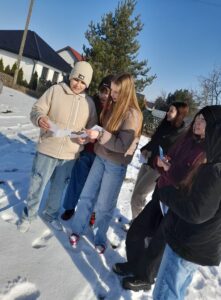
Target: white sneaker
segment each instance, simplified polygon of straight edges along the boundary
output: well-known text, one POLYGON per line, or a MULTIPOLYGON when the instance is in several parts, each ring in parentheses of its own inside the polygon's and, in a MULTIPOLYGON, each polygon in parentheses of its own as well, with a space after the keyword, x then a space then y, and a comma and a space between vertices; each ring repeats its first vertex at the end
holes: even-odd
POLYGON ((130 223, 126 223, 122 225, 122 229, 126 232, 130 229, 131 223, 132 225, 133 220, 132 220, 130 221, 128 222, 130 223))
POLYGON ((60 231, 64 230, 63 229, 63 228, 60 222, 58 221, 60 220, 55 219, 53 220, 50 222, 49 222, 54 229, 60 231))
POLYGON ((127 223, 122 225, 122 229, 126 232, 129 230, 130 226, 130 225, 131 224, 127 223))
POLYGON ((30 224, 29 220, 25 219, 22 219, 18 221, 17 224, 17 229, 22 233, 23 233, 27 232, 30 228, 30 224))

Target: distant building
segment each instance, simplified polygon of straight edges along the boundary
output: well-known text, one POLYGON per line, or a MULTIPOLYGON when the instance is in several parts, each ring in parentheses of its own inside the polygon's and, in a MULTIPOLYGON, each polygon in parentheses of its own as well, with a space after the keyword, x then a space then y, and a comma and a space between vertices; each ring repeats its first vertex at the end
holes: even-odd
MULTIPOLYGON (((41 78, 45 80, 49 80, 53 83, 62 81, 64 77, 68 75, 71 70, 71 66, 54 50, 39 36, 35 32, 28 30, 25 46, 23 53, 22 60, 20 66, 23 70, 24 74, 24 79, 28 82, 30 81, 32 74, 36 71, 38 74, 38 78, 41 78)), ((4 68, 8 65, 11 67, 17 60, 18 55, 22 37, 23 33, 23 30, 0 30, 0 59, 3 58, 4 68)))
POLYGON ((61 49, 56 52, 73 68, 74 64, 78 61, 80 61, 84 60, 82 55, 78 52, 69 46, 66 47, 61 49))

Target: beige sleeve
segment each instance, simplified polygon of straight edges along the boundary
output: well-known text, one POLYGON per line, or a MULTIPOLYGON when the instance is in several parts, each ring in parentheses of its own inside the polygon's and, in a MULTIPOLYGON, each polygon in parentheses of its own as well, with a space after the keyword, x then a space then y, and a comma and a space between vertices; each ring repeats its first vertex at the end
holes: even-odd
POLYGON ((52 86, 35 102, 30 113, 30 118, 32 122, 35 126, 38 126, 38 121, 41 117, 46 116, 47 116, 50 109, 52 99, 54 90, 54 86, 52 86))

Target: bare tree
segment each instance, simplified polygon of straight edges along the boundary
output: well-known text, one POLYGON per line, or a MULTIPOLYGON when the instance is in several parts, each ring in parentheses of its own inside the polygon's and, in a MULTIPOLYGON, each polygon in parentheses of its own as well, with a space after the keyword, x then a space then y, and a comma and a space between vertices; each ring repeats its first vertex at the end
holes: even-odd
POLYGON ((216 105, 221 103, 221 67, 215 67, 208 77, 202 77, 198 80, 200 80, 200 86, 201 88, 198 95, 198 98, 202 106, 203 105, 216 105))

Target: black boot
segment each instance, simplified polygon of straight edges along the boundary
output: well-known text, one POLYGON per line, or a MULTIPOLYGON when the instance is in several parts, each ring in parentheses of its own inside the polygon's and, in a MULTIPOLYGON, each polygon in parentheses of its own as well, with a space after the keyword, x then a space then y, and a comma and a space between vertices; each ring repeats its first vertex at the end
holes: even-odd
POLYGON ((69 210, 65 210, 63 214, 61 215, 61 219, 66 221, 70 219, 74 213, 75 210, 73 209, 69 210))
POLYGON ((151 289, 151 285, 148 281, 140 279, 137 277, 125 277, 124 279, 123 277, 122 285, 124 289, 128 289, 134 291, 141 291, 139 290, 147 291, 151 289))
POLYGON ((124 262, 126 263, 115 263, 117 264, 113 265, 112 270, 117 274, 123 276, 134 274, 133 273, 131 266, 128 262, 124 262))

